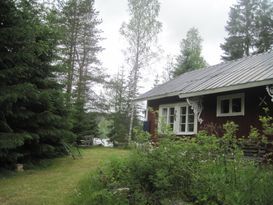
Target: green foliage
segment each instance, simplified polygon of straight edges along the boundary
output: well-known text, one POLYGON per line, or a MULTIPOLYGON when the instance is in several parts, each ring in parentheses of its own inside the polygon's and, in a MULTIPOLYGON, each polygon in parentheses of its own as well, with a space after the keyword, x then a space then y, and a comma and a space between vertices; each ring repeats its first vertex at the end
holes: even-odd
POLYGON ((30 159, 55 156, 64 153, 62 142, 73 140, 73 134, 69 131, 70 127, 68 112, 64 104, 64 98, 62 94, 62 87, 57 81, 57 75, 59 72, 59 67, 54 63, 57 59, 56 52, 56 48, 59 37, 58 33, 51 24, 51 14, 42 9, 41 5, 32 1, 23 0, 17 1, 7 0, 0 2, 1 23, 0 26, 0 130, 0 162, 2 166, 7 166, 30 159))
POLYGON ((165 120, 166 119, 161 118, 160 120, 159 118, 159 122, 160 126, 159 124, 160 129, 158 130, 158 134, 159 138, 169 138, 167 139, 175 137, 174 133, 173 132, 173 131, 170 126, 165 120))
POLYGON ((190 71, 201 68, 204 68, 207 64, 203 57, 201 55, 202 48, 201 43, 202 43, 202 39, 200 36, 198 29, 194 28, 191 28, 187 33, 187 34, 186 38, 182 40, 180 47, 181 49, 181 54, 176 58, 177 62, 174 69, 173 73, 173 77, 179 76, 179 75, 184 73, 190 71))
MULTIPOLYGON (((243 205, 254 204, 272 204, 273 200, 271 196, 273 189, 273 184, 272 180, 273 174, 271 165, 263 166, 259 166, 253 161, 244 159, 242 152, 239 148, 236 138, 236 133, 238 126, 232 122, 230 122, 224 125, 225 134, 221 139, 214 136, 210 136, 205 132, 201 132, 194 138, 162 138, 158 147, 153 147, 149 149, 136 148, 132 154, 128 159, 120 160, 114 160, 106 164, 88 179, 82 182, 82 185, 73 204, 97 204, 101 203, 112 204, 164 204, 185 203, 205 205, 218 204, 243 205)), ((142 142, 146 138, 146 134, 138 131, 136 132, 140 136, 142 142)))
POLYGON ((120 143, 128 143, 129 124, 129 118, 127 114, 126 113, 116 112, 117 113, 112 113, 110 116, 110 118, 112 122, 109 127, 110 131, 108 134, 108 136, 113 143, 114 141, 114 145, 118 145, 120 143))
POLYGON ((99 132, 98 121, 96 114, 91 112, 87 113, 84 111, 80 109, 74 111, 73 122, 73 131, 77 136, 77 141, 78 141, 84 138, 84 136, 90 136, 97 137, 99 136, 99 132))
POLYGON ((273 9, 273 5, 271 0, 264 0, 260 1, 256 0, 238 0, 236 4, 230 8, 229 19, 227 23, 226 29, 228 33, 228 37, 225 39, 225 43, 221 44, 221 48, 225 51, 225 55, 221 57, 225 60, 232 60, 251 55, 251 54, 260 53, 268 51, 272 49, 273 41, 273 31, 272 27, 273 23, 273 17, 272 13, 273 9))
POLYGON ((264 116, 260 116, 259 119, 260 123, 261 122, 263 130, 263 133, 268 136, 272 136, 273 134, 273 119, 270 115, 270 110, 268 108, 264 108, 265 114, 264 116))
POLYGON ((108 118, 103 117, 102 118, 99 122, 98 125, 100 138, 107 138, 108 134, 109 136, 110 130, 111 129, 109 129, 113 122, 113 121, 106 119, 108 118))

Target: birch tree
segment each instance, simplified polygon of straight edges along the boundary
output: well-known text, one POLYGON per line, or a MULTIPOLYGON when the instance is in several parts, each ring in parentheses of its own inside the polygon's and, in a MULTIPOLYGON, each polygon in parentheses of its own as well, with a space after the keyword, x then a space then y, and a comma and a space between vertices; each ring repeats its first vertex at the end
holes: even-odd
POLYGON ((129 79, 130 81, 129 90, 131 102, 130 121, 130 127, 129 132, 128 141, 130 144, 132 133, 133 122, 135 111, 135 107, 132 100, 136 97, 140 78, 141 70, 148 66, 149 63, 154 56, 154 53, 152 48, 155 44, 157 40, 157 36, 161 29, 162 24, 158 21, 158 17, 160 9, 160 5, 158 0, 128 0, 128 5, 130 18, 129 22, 124 22, 121 27, 120 31, 122 35, 127 41, 129 46, 126 51, 127 62, 130 70, 130 75, 129 79))

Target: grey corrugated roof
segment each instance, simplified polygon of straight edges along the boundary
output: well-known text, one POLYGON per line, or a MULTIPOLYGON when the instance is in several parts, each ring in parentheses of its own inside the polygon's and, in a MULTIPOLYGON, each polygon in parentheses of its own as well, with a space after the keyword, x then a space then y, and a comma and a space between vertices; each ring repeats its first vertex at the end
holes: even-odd
POLYGON ((221 63, 216 65, 201 69, 185 73, 181 75, 176 78, 156 87, 149 91, 139 96, 136 100, 140 100, 155 99, 168 96, 172 96, 179 95, 182 97, 188 97, 201 95, 206 94, 221 92, 229 90, 236 90, 236 89, 252 87, 269 84, 273 84, 273 52, 268 52, 266 53, 260 54, 242 58, 237 60, 221 63))

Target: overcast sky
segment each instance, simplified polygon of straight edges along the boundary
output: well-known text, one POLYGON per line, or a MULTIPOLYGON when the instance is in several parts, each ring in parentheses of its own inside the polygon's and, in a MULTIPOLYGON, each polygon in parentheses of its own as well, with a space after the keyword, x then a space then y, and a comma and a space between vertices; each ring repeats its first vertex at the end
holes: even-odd
MULTIPOLYGON (((152 85, 156 74, 161 75, 163 68, 166 64, 166 56, 169 55, 174 56, 179 54, 179 45, 181 40, 186 37, 186 32, 192 27, 196 27, 199 31, 203 39, 203 49, 202 54, 206 61, 211 65, 213 65, 221 62, 222 51, 219 46, 227 35, 224 28, 228 19, 228 14, 230 6, 234 4, 237 0, 160 0, 161 8, 159 18, 163 25, 158 42, 163 51, 160 56, 160 60, 150 68, 143 73, 145 82, 151 82, 141 90, 145 91, 149 89, 152 85)), ((96 0, 95 5, 100 17, 104 21, 100 27, 103 31, 102 37, 106 38, 101 43, 105 50, 101 53, 100 57, 103 64, 109 74, 113 74, 117 72, 124 63, 124 57, 122 51, 124 49, 124 45, 122 37, 119 32, 122 22, 130 20, 127 11, 127 0, 96 0)))

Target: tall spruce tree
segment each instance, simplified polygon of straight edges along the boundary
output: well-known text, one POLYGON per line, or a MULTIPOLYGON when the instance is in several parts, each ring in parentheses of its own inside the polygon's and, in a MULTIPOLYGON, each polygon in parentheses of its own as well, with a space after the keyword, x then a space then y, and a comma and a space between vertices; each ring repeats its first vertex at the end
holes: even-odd
POLYGON ((180 46, 181 50, 181 54, 177 57, 176 62, 176 64, 173 71, 173 77, 175 77, 185 72, 205 67, 207 64, 203 57, 201 55, 202 48, 201 43, 202 43, 202 39, 197 28, 191 28, 187 33, 186 38, 182 40, 180 46))
POLYGON ((268 51, 272 49, 273 45, 273 1, 271 0, 263 0, 259 2, 257 10, 255 17, 255 41, 256 53, 260 53, 268 51))
POLYGON ((152 48, 157 39, 157 36, 161 29, 161 24, 158 20, 160 5, 158 0, 128 0, 128 3, 130 19, 127 23, 123 22, 121 29, 120 28, 121 33, 127 41, 129 45, 128 49, 126 50, 128 66, 130 71, 129 82, 130 82, 129 87, 131 103, 131 109, 130 116, 131 116, 129 133, 128 142, 130 142, 132 134, 133 123, 135 116, 135 112, 136 110, 132 100, 136 97, 138 89, 139 80, 140 80, 141 69, 146 68, 150 61, 154 56, 154 52, 152 52, 152 48))
POLYGON ((112 123, 111 123, 109 128, 110 130, 108 138, 109 137, 116 145, 117 141, 119 143, 127 143, 128 141, 128 136, 130 121, 129 113, 130 109, 130 100, 128 96, 129 93, 126 78, 124 71, 125 70, 121 70, 121 71, 117 73, 117 75, 113 77, 107 86, 107 95, 110 96, 109 102, 111 111, 109 116, 112 123))
MULTIPOLYGON (((101 21, 98 17, 98 13, 94 8, 94 0, 68 0, 65 5, 62 12, 63 20, 63 24, 62 24, 64 33, 66 34, 63 41, 64 49, 64 55, 66 60, 67 72, 66 90, 67 92, 67 104, 73 104, 74 116, 73 114, 74 122, 74 126, 73 130, 79 135, 82 136, 89 127, 86 117, 90 119, 89 115, 86 114, 90 105, 94 107, 97 96, 92 87, 94 83, 103 82, 104 76, 99 65, 100 63, 96 55, 103 49, 99 45, 101 31, 97 28, 101 21), (86 127, 81 124, 83 121, 87 122, 86 127)), ((89 123, 95 123, 95 121, 90 121, 89 123)))
POLYGON ((101 82, 104 76, 99 66, 100 63, 97 56, 102 49, 99 45, 101 31, 97 28, 101 21, 98 17, 98 12, 94 8, 94 0, 68 0, 62 10, 62 23, 63 31, 65 35, 63 40, 64 52, 67 69, 67 75, 66 88, 68 95, 69 102, 72 97, 74 101, 83 101, 84 105, 87 99, 87 95, 90 90, 90 83, 95 82, 101 82))
POLYGON ((226 29, 228 33, 228 37, 225 39, 225 43, 220 45, 224 52, 222 59, 227 60, 232 60, 236 59, 253 54, 267 51, 272 48, 273 40, 273 31, 272 27, 273 23, 272 6, 272 0, 238 0, 237 4, 230 8, 229 19, 227 23, 226 29))
POLYGON ((69 124, 62 94, 62 89, 61 85, 57 83, 56 75, 59 71, 54 62, 56 61, 55 51, 58 39, 58 35, 51 26, 46 12, 41 9, 40 5, 30 0, 22 0, 18 1, 10 0, 0 1, 0 98, 0 164, 6 166, 29 159, 55 156, 63 152, 63 148, 62 143, 67 140, 73 140, 73 135, 69 130, 69 124))

